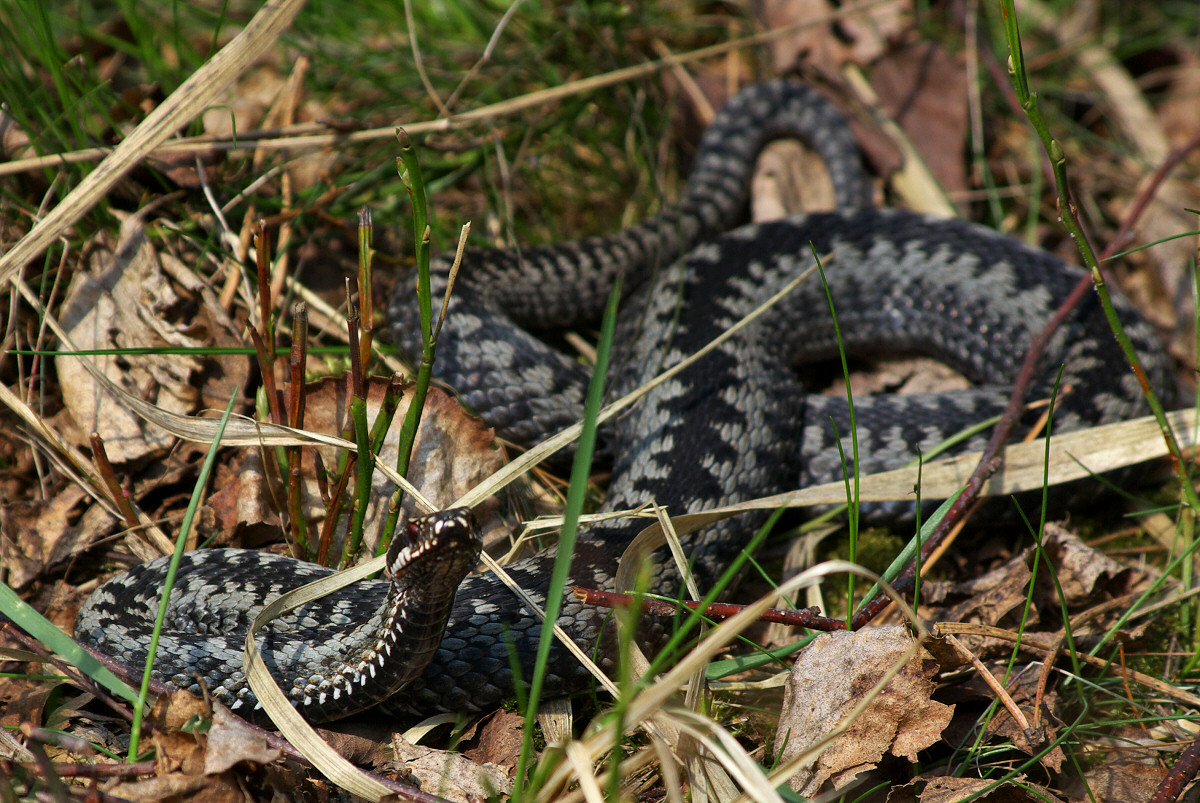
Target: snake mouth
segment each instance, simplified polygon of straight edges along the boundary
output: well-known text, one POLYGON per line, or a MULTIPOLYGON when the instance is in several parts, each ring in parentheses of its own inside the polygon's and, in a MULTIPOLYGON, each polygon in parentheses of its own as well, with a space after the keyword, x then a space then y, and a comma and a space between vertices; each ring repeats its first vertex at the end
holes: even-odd
POLYGON ((463 574, 475 564, 482 547, 482 539, 476 517, 469 508, 450 508, 411 518, 398 534, 389 548, 387 559, 387 570, 393 578, 419 571, 459 572, 459 565, 463 574))

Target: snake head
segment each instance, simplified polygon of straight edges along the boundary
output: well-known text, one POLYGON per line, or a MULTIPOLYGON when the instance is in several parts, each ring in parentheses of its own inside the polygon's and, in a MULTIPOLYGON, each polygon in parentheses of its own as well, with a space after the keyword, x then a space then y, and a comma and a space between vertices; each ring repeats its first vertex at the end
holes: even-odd
POLYGON ((481 530, 474 514, 469 508, 451 508, 414 517, 409 520, 393 540, 388 550, 386 568, 393 579, 405 576, 413 579, 438 577, 453 583, 454 588, 477 562, 482 546, 481 530))

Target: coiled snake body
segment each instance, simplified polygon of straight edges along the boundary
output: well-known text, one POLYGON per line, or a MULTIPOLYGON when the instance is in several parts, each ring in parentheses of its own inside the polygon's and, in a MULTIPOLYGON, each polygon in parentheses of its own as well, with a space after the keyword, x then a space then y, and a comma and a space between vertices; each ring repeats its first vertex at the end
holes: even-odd
MULTIPOLYGON (((774 81, 750 87, 729 101, 705 134, 694 171, 679 203, 646 222, 609 236, 521 251, 469 252, 438 347, 436 373, 502 436, 528 445, 578 420, 590 369, 544 345, 529 330, 572 326, 596 319, 618 275, 629 289, 619 321, 611 394, 621 394, 701 348, 811 263, 812 253, 833 255, 825 269, 847 352, 922 352, 938 358, 978 384, 963 392, 856 399, 862 471, 895 467, 964 427, 999 413, 1025 349, 1082 274, 1058 259, 973 224, 866 206, 866 183, 846 123, 822 96, 804 86, 774 81), (815 148, 827 165, 837 192, 839 210, 734 229, 745 207, 754 159, 768 140, 796 136, 815 148)), ((837 345, 823 286, 809 281, 736 338, 655 391, 603 433, 615 465, 603 510, 619 510, 653 499, 678 514, 839 478, 842 469, 831 420, 849 447, 849 415, 844 401, 805 394, 792 366, 837 356, 837 345)), ((388 704, 417 712, 478 709, 496 705, 512 694, 511 649, 530 672, 540 623, 490 576, 472 576, 459 588, 444 636, 430 664, 388 704)), ((1060 364, 1073 391, 1055 413, 1057 430, 1140 415, 1141 394, 1094 300, 1087 300, 1053 338, 1036 393, 1047 394, 1060 364)), ((275 673, 302 711, 312 718, 332 718, 374 703, 387 693, 352 688, 337 702, 314 708, 310 686, 340 672, 303 641, 329 639, 329 628, 308 633, 302 621, 281 643, 275 673), (288 651, 316 665, 296 666, 288 651)), ((127 575, 104 585, 80 612, 78 636, 134 664, 145 654, 146 624, 133 621, 127 575)), ((240 639, 233 656, 201 638, 186 649, 159 651, 158 675, 186 688, 197 669, 219 696, 253 702, 242 681, 240 639)), ((616 521, 586 529, 573 559, 571 584, 610 589, 616 559, 641 524, 616 521)), ((727 564, 756 523, 743 517, 693 535, 686 544, 703 578, 727 564)), ((1120 299, 1119 311, 1156 387, 1169 387, 1168 364, 1147 325, 1120 299)), ((196 556, 180 597, 218 587, 235 561, 258 561, 238 551, 224 551, 196 556)), ((419 355, 415 303, 408 283, 402 283, 388 306, 392 334, 403 352, 419 355)), ((567 597, 559 623, 585 648, 593 647, 603 617, 567 597)), ((546 694, 570 692, 586 679, 565 651, 553 650, 546 694)), ((270 574, 274 592, 306 582, 313 568, 273 558, 253 570, 270 574)), ((516 578, 544 600, 551 556, 542 554, 509 568, 516 578)), ((362 591, 359 619, 378 620, 386 586, 362 591)), ((159 567, 134 569, 143 590, 161 582, 159 567)), ((195 617, 217 616, 199 598, 195 617)), ((962 448, 978 448, 982 435, 962 448)))

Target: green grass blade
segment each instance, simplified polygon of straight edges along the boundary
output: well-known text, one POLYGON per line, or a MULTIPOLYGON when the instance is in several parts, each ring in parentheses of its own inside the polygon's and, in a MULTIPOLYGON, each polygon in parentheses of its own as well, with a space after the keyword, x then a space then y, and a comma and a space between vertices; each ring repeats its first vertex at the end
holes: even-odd
POLYGON ((532 728, 545 674, 551 645, 554 640, 553 628, 562 606, 562 594, 557 592, 565 588, 586 492, 598 427, 597 420, 603 402, 604 386, 611 351, 622 281, 618 278, 606 304, 596 355, 596 361, 586 396, 582 432, 577 443, 563 515, 564 519, 545 604, 545 614, 528 699, 523 740, 515 777, 513 801, 523 800, 526 789, 527 769, 533 753, 532 728))
POLYGON ((0 613, 8 618, 22 630, 37 640, 115 695, 132 703, 137 700, 137 692, 98 661, 70 637, 21 599, 13 589, 6 584, 0 584, 0 613))
POLYGON ((193 521, 215 462, 222 435, 231 415, 237 396, 233 395, 230 399, 194 485, 193 492, 181 523, 179 533, 164 584, 143 673, 142 683, 134 705, 134 717, 131 729, 131 738, 127 761, 132 762, 136 759, 142 720, 152 672, 154 658, 160 638, 162 626, 175 577, 193 521))

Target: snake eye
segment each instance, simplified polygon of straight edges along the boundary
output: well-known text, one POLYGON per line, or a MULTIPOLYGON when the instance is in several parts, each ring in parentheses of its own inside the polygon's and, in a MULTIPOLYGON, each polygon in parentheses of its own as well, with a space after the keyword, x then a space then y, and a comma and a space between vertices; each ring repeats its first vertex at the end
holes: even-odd
POLYGON ((429 514, 423 518, 428 519, 428 525, 433 535, 445 540, 454 540, 467 541, 479 539, 477 522, 473 513, 469 508, 452 508, 429 514))
POLYGON ((427 517, 421 516, 407 520, 404 530, 404 534, 409 544, 415 544, 419 542, 423 526, 423 520, 427 517))

